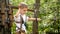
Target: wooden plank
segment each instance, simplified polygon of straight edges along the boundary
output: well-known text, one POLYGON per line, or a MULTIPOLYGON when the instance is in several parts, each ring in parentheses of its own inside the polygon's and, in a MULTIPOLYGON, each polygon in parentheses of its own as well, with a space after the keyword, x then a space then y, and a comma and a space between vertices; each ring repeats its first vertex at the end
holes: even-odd
MULTIPOLYGON (((7 6, 11 6, 12 9, 18 9, 18 6, 13 6, 9 5, 7 6)), ((33 12, 35 10, 29 9, 27 10, 33 12)))
MULTIPOLYGON (((12 9, 18 9, 18 7, 16 6, 11 6, 12 9)), ((28 10, 28 11, 33 12, 35 10, 29 9, 28 10)), ((5 10, 10 10, 7 8, 5 8, 5 10)), ((9 4, 8 6, 10 6, 9 4)), ((1 7, 0 9, 1 11, 1 7)))

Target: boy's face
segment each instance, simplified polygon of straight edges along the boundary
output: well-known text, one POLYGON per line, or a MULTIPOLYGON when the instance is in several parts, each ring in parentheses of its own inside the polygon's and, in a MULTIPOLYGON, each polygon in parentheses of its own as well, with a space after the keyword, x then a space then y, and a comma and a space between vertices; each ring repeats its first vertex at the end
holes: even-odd
POLYGON ((20 13, 23 14, 25 14, 26 13, 28 8, 22 8, 24 9, 20 9, 20 13))

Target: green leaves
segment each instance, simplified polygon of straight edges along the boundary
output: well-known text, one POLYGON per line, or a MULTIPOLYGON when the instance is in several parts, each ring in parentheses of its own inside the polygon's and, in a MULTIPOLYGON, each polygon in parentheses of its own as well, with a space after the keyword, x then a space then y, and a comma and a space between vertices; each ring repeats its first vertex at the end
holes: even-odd
MULTIPOLYGON (((58 0, 40 0, 40 10, 39 10, 39 15, 37 16, 43 20, 40 21, 38 26, 39 27, 38 30, 41 33, 41 32, 54 31, 56 30, 57 31, 57 28, 59 26, 60 29, 60 23, 58 24, 58 20, 56 19, 57 20, 56 22, 55 25, 52 24, 54 23, 54 20, 53 20, 55 17, 59 19, 59 22, 60 22, 60 18, 59 17, 60 17, 60 0, 58 1, 58 0), (56 16, 58 11, 59 11, 59 15, 58 16, 56 16), (59 6, 59 7, 58 7, 59 6), (58 8, 59 8, 59 9, 58 8)), ((26 2, 28 4, 28 7, 29 9, 33 9, 34 5, 33 5, 35 3, 35 0, 26 0, 26 2)), ((12 5, 18 6, 18 5, 20 2, 23 2, 24 0, 10 0, 12 4, 12 5)), ((32 31, 32 23, 30 22, 28 23, 28 26, 29 28, 28 28, 28 32, 31 32, 32 31)), ((29 12, 27 13, 28 16, 33 17, 34 13, 33 12, 29 12)), ((14 14, 17 12, 17 10, 14 10, 14 14)), ((13 26, 13 28, 16 26, 13 26)))

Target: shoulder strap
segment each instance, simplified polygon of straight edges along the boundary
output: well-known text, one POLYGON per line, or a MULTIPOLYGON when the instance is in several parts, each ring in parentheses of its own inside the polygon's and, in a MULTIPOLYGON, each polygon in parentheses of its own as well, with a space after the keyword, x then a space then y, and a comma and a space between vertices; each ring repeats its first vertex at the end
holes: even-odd
POLYGON ((24 23, 23 18, 20 14, 21 21, 20 25, 21 23, 20 28, 20 32, 22 32, 22 24, 24 23))
POLYGON ((23 17, 20 15, 21 21, 23 25, 24 22, 23 17))

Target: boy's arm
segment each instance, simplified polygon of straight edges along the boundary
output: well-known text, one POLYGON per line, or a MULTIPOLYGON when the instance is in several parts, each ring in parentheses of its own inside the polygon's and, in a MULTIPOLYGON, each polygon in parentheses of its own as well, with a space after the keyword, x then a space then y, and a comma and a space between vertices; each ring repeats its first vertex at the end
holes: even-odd
MULTIPOLYGON (((37 20, 35 19, 37 18, 28 18, 28 21, 32 21, 37 20)), ((38 18, 37 17, 38 22, 39 21, 42 19, 38 18)))

